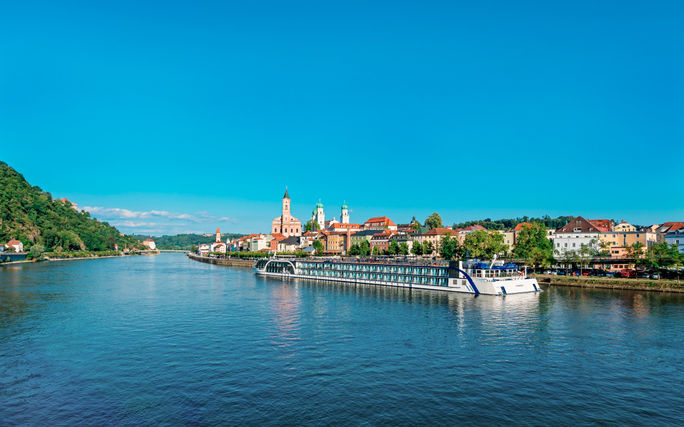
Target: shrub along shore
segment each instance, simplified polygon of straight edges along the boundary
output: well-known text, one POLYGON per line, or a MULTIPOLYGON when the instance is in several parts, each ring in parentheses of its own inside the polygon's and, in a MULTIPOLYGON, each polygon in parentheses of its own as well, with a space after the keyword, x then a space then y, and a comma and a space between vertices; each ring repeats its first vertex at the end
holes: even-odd
POLYGON ((539 283, 557 286, 563 286, 593 288, 629 290, 668 292, 684 292, 684 281, 670 280, 660 280, 632 278, 583 277, 546 275, 537 273, 536 277, 539 283))

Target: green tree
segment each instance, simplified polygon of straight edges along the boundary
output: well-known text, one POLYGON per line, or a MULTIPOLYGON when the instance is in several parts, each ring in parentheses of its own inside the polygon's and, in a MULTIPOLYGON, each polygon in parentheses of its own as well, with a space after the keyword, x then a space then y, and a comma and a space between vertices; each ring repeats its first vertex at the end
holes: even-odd
POLYGON ((413 243, 411 250, 411 251, 414 255, 419 256, 423 254, 423 246, 419 241, 415 240, 413 243))
POLYGON ((32 246, 29 252, 30 257, 33 259, 40 259, 43 255, 45 252, 45 247, 39 244, 37 244, 32 246))
POLYGON ((504 253, 508 247, 504 242, 504 238, 502 234, 494 232, 490 233, 484 230, 477 230, 477 231, 467 234, 463 243, 463 251, 473 258, 478 258, 491 259, 496 254, 504 253))
POLYGON ((361 257, 362 256, 369 256, 371 252, 371 249, 369 241, 364 239, 359 245, 359 249, 361 257))
POLYGON ((352 256, 355 256, 360 255, 360 251, 359 246, 358 244, 352 244, 349 250, 348 254, 352 256))
POLYGON ((378 246, 376 246, 372 248, 372 254, 375 255, 381 255, 381 251, 378 246))
POLYGON ((409 248, 407 243, 405 242, 401 242, 399 246, 399 253, 402 255, 408 255, 409 253, 409 248))
POLYGON ((609 258, 610 256, 610 249, 611 247, 610 242, 606 241, 602 241, 600 244, 600 250, 598 254, 598 256, 605 258, 609 258))
POLYGON ((395 241, 391 241, 389 244, 388 249, 387 251, 389 255, 395 255, 399 254, 400 248, 399 249, 399 244, 395 241))
POLYGON ((423 253, 426 255, 432 255, 432 254, 434 251, 434 247, 431 241, 425 241, 423 244, 423 253))
POLYGON ((637 269, 645 263, 643 258, 644 252, 644 245, 640 242, 636 242, 631 245, 626 247, 627 252, 628 256, 634 260, 635 269, 637 269))
POLYGON ((432 229, 437 228, 443 228, 441 216, 437 213, 436 212, 432 214, 425 220, 425 226, 426 226, 432 229))
POLYGON ((588 267, 589 262, 594 256, 597 252, 592 248, 595 243, 595 239, 588 245, 582 245, 580 249, 577 253, 579 257, 580 263, 580 274, 582 274, 583 269, 588 267))
POLYGON ((461 248, 458 238, 454 237, 450 235, 444 235, 441 237, 439 251, 441 257, 445 259, 450 260, 462 257, 461 248))
POLYGON ((305 231, 318 231, 320 228, 318 222, 311 219, 305 225, 305 231))
POLYGON ((547 228, 541 223, 531 223, 530 227, 524 227, 518 234, 516 241, 516 245, 513 251, 514 257, 525 259, 527 265, 531 265, 536 268, 543 266, 550 265, 553 260, 553 244, 547 237, 547 228))
POLYGON ((315 252, 316 255, 319 256, 323 254, 324 250, 324 246, 321 240, 318 240, 314 241, 313 245, 315 252))

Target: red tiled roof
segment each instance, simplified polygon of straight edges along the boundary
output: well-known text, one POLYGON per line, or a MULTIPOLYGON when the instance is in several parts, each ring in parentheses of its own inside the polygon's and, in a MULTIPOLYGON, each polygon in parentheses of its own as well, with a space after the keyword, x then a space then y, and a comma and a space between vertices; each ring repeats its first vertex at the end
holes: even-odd
POLYGON ((395 223, 387 217, 386 216, 382 216, 380 217, 375 217, 371 218, 364 223, 364 225, 371 223, 377 223, 379 222, 384 224, 382 225, 391 226, 395 226, 395 223))
POLYGON ((360 224, 342 223, 335 223, 330 225, 333 228, 346 228, 350 229, 359 228, 362 226, 360 224))
POLYGON ((447 228, 433 228, 422 235, 445 235, 450 234, 455 236, 457 234, 457 230, 455 230, 447 228))
POLYGON ((684 222, 666 222, 660 227, 668 227, 668 232, 675 231, 684 228, 684 222))
POLYGON ((515 226, 514 231, 520 231, 524 229, 524 228, 528 228, 531 227, 531 223, 527 222, 523 222, 516 225, 516 228, 515 226))
POLYGON ((556 233, 573 233, 575 228, 579 228, 579 232, 585 233, 590 232, 598 232, 603 231, 596 225, 580 216, 574 219, 574 220, 562 227, 556 230, 556 233))
POLYGON ((11 239, 5 244, 8 246, 12 246, 21 244, 21 242, 15 239, 11 239))
POLYGON ((272 233, 271 236, 273 236, 274 240, 278 241, 286 239, 286 238, 287 237, 280 233, 272 233))
POLYGON ((478 224, 476 224, 464 228, 461 230, 466 231, 468 231, 487 230, 486 228, 478 224))
POLYGON ((594 219, 590 220, 586 220, 592 224, 601 231, 606 232, 611 230, 613 224, 613 220, 603 219, 594 219))

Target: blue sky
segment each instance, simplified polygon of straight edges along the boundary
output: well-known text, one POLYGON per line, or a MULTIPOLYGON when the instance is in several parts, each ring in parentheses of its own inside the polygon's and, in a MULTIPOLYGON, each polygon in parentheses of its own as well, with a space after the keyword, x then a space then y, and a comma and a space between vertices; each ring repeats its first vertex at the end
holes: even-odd
POLYGON ((563 214, 623 219, 640 224, 684 219, 684 54, 684 3, 679 1, 457 2, 200 2, 6 2, 0 20, 0 158, 57 197, 68 197, 126 232, 167 233, 212 231, 265 232, 278 214, 285 185, 289 186, 295 216, 305 221, 320 197, 329 215, 339 217, 339 207, 346 199, 354 222, 385 214, 400 223, 438 211, 447 223, 471 219, 563 214))

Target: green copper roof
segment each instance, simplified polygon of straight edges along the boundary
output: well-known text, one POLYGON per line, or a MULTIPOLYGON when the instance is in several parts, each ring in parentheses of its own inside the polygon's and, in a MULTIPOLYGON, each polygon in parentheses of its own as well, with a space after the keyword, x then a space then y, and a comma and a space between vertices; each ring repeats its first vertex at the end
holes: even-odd
POLYGON ((346 201, 345 201, 342 206, 341 209, 346 210, 348 210, 348 208, 346 204, 346 201))
POLYGON ((319 198, 318 204, 317 202, 316 208, 322 208, 324 207, 319 198))
POLYGON ((287 185, 286 187, 286 191, 283 197, 283 199, 290 199, 288 192, 287 185))

